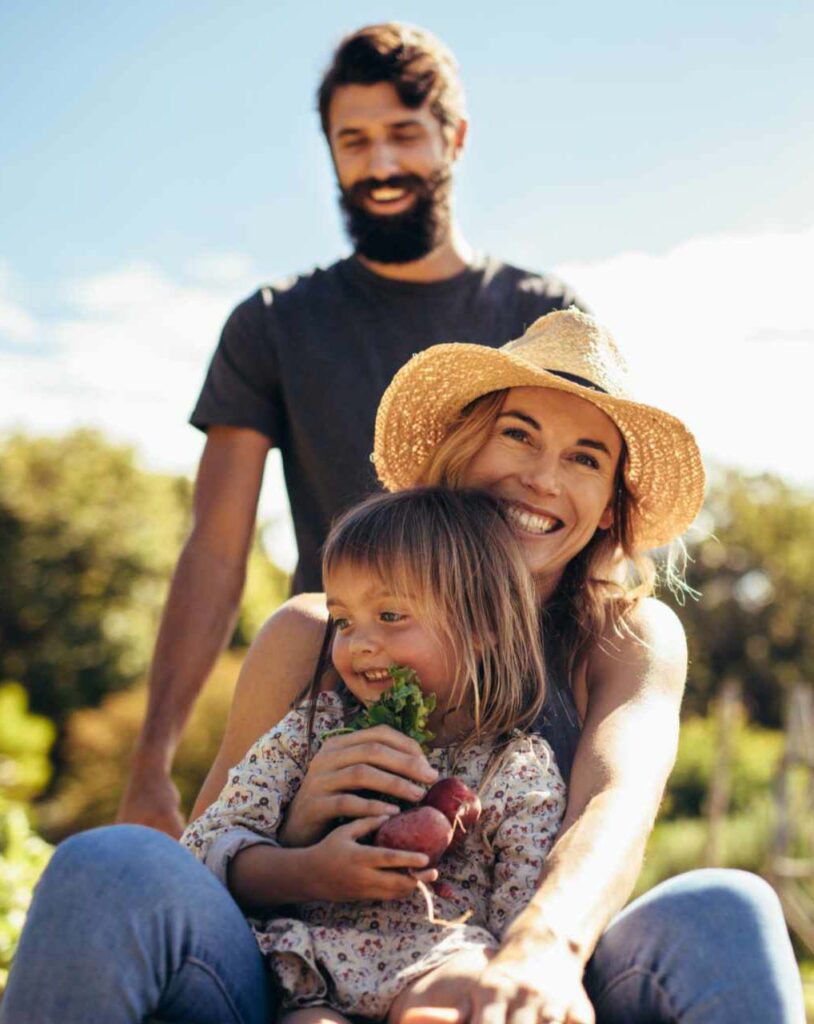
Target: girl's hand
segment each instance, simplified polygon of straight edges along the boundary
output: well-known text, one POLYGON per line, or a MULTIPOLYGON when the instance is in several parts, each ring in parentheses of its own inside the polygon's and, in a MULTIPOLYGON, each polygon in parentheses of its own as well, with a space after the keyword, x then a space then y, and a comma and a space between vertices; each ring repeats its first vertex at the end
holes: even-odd
POLYGON ((278 837, 283 845, 301 847, 316 843, 338 818, 356 818, 396 814, 400 807, 385 800, 388 796, 417 803, 426 791, 415 782, 431 785, 438 777, 416 742, 389 726, 377 726, 352 733, 328 738, 312 759, 297 794, 289 806, 278 837), (358 790, 370 790, 384 794, 382 799, 373 799, 358 795, 358 790))
POLYGON ((334 829, 316 845, 303 852, 307 859, 307 870, 313 882, 313 899, 334 901, 389 900, 408 897, 416 889, 419 879, 429 883, 437 879, 438 871, 427 868, 428 858, 425 854, 393 850, 360 844, 357 840, 373 832, 389 818, 388 814, 374 817, 364 817, 334 829))

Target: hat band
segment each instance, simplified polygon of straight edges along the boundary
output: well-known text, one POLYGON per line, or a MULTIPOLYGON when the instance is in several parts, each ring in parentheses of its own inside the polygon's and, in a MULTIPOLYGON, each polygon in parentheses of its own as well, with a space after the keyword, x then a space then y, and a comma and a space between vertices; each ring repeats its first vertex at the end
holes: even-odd
POLYGON ((585 378, 568 372, 551 369, 546 369, 547 372, 576 384, 596 391, 605 394, 609 394, 606 390, 600 386, 585 378))

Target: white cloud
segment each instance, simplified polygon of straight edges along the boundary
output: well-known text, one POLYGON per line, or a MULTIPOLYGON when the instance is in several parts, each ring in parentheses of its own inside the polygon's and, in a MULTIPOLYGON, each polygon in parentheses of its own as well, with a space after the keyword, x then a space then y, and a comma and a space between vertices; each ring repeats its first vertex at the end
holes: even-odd
POLYGON ((0 343, 4 341, 11 345, 27 342, 34 338, 37 328, 35 319, 11 296, 12 286, 10 271, 5 264, 0 263, 0 343))
MULTIPOLYGON (((768 469, 814 485, 814 467, 808 439, 812 432, 811 383, 814 378, 814 310, 808 297, 810 267, 814 266, 814 229, 796 233, 694 238, 661 255, 627 251, 604 261, 563 265, 556 271, 581 293, 613 331, 630 362, 641 399, 677 412, 694 428, 705 454, 752 470, 768 469)), ((14 294, 9 272, 0 272, 0 346, 3 362, 0 427, 20 426, 33 432, 59 432, 81 423, 98 425, 115 438, 137 444, 149 466, 192 474, 203 442, 186 423, 222 325, 232 306, 259 283, 249 261, 239 254, 205 254, 175 277, 150 264, 135 264, 66 284, 64 317, 52 321, 40 317, 14 294)), ((278 458, 272 459, 261 500, 261 514, 267 518, 285 517, 287 507, 278 458)), ((290 566, 294 557, 293 538, 287 523, 270 532, 275 557, 290 566)))
MULTIPOLYGON (((0 410, 0 426, 54 434, 82 424, 102 427, 111 437, 137 445, 147 464, 159 469, 193 474, 202 446, 202 436, 185 422, 196 399, 223 323, 234 304, 258 285, 257 277, 248 261, 233 254, 201 256, 189 270, 192 279, 174 279, 153 265, 140 263, 66 284, 65 294, 66 315, 54 322, 40 323, 17 304, 19 322, 33 325, 27 339, 35 344, 24 349, 7 343, 3 358, 3 397, 0 410)), ((287 519, 288 511, 279 459, 274 457, 266 475, 261 502, 261 517, 274 520, 287 519)), ((274 554, 280 562, 292 567, 295 559, 293 536, 287 522, 269 531, 274 554)), ((0 344, 16 337, 0 332, 0 344)))
POLYGON ((599 317, 610 326, 630 363, 639 398, 679 414, 694 429, 705 455, 752 470, 770 470, 813 485, 814 466, 807 440, 814 429, 811 414, 811 383, 814 376, 814 311, 810 299, 810 269, 814 264, 814 228, 796 233, 768 233, 746 236, 724 235, 692 239, 659 256, 631 251, 600 262, 562 265, 556 271, 586 297, 599 317))

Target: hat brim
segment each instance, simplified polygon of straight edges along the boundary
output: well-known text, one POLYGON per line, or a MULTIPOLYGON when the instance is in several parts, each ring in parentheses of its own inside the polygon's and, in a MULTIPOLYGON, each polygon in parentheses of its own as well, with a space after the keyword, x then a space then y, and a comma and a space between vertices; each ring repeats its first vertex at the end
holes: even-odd
POLYGON ((703 502, 705 474, 698 446, 692 434, 679 419, 660 409, 585 387, 538 367, 505 350, 464 343, 444 343, 416 355, 398 371, 382 397, 377 414, 373 459, 380 482, 391 492, 414 486, 426 461, 461 411, 474 400, 493 391, 521 387, 542 387, 570 393, 587 400, 607 414, 618 428, 627 446, 625 481, 637 504, 632 523, 635 549, 643 551, 659 547, 682 534, 691 525, 703 502))

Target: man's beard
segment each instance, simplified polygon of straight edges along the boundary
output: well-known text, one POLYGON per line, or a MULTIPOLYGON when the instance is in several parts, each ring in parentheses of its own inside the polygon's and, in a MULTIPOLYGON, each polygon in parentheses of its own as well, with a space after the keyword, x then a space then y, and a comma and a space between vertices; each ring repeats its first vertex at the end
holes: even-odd
POLYGON ((428 179, 412 174, 394 176, 386 181, 367 179, 356 183, 348 189, 340 189, 340 205, 344 215, 346 229, 357 253, 375 262, 390 264, 408 263, 423 258, 436 248, 448 233, 450 220, 449 199, 451 176, 447 167, 435 171, 428 179), (371 191, 383 187, 404 189, 416 197, 410 208, 399 214, 373 214, 363 205, 371 191))

